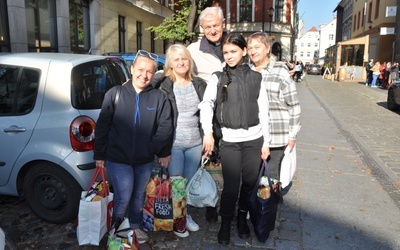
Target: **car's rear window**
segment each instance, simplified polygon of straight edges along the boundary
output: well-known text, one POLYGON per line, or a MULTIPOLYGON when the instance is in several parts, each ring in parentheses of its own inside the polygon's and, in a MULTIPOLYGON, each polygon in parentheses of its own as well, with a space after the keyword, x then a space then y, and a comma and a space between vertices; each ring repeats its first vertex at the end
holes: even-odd
POLYGON ((90 62, 76 66, 72 71, 72 85, 71 98, 73 107, 77 109, 100 109, 105 93, 114 86, 123 84, 129 77, 125 62, 119 58, 106 58, 105 60, 101 60, 90 62))

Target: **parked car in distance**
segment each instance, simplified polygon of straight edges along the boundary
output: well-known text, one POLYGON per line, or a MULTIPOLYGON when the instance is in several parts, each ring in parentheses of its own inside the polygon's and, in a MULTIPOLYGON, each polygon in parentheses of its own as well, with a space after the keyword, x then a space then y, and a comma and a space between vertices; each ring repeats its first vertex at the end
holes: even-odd
MULTIPOLYGON (((110 55, 114 56, 118 56, 124 59, 127 63, 128 67, 130 67, 136 57, 136 53, 134 52, 109 52, 103 54, 106 55, 110 56, 110 55)), ((157 70, 163 70, 165 62, 165 55, 161 54, 155 54, 158 56, 157 61, 157 70)))
POLYGON ((388 90, 387 101, 387 106, 389 110, 396 111, 400 108, 400 80, 396 80, 398 81, 394 81, 390 86, 388 90))
POLYGON ((306 69, 307 69, 307 74, 320 75, 322 74, 322 66, 318 64, 311 64, 309 65, 308 65, 306 69))
POLYGON ((24 199, 35 214, 45 221, 52 223, 65 223, 77 218, 81 191, 88 188, 95 166, 93 156, 95 121, 97 120, 106 91, 114 86, 123 84, 129 77, 125 61, 118 57, 54 53, 11 53, 0 55, 0 194, 5 195, 19 196, 24 199))

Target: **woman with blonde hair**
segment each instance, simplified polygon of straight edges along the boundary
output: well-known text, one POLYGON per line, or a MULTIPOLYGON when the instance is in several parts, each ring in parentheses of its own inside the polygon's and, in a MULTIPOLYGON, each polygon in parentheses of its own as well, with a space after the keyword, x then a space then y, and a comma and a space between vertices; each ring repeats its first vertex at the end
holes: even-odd
MULTIPOLYGON (((168 168, 170 175, 180 175, 185 177, 189 182, 197 170, 201 160, 202 152, 202 138, 199 125, 199 111, 198 106, 202 99, 207 85, 203 79, 194 76, 193 71, 194 64, 190 53, 185 46, 178 44, 174 44, 169 47, 166 54, 166 62, 164 66, 164 78, 156 85, 160 91, 164 93, 170 101, 172 109, 172 117, 175 130, 173 137, 172 144, 163 149, 169 151, 169 163, 168 168)), ((199 230, 199 226, 193 221, 190 215, 187 215, 187 219, 186 228, 190 231, 195 231, 199 230)), ((183 232, 173 231, 178 237, 187 237, 189 233, 187 230, 183 232)))

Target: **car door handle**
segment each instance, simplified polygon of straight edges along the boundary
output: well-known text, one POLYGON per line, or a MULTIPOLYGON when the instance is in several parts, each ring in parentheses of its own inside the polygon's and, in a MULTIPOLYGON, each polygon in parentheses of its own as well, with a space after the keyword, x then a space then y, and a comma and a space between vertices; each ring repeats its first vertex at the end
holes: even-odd
POLYGON ((7 133, 14 132, 25 132, 26 130, 27 129, 23 127, 19 127, 15 125, 10 126, 9 128, 5 128, 3 131, 7 133))

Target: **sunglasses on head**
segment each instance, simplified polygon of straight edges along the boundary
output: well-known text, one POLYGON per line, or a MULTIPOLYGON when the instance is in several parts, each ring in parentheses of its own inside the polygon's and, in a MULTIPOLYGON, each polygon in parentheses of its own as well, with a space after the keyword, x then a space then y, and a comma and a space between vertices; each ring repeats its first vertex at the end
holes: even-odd
POLYGON ((136 55, 136 56, 140 55, 138 56, 148 57, 153 60, 156 61, 157 61, 158 57, 158 55, 154 53, 151 53, 145 50, 139 50, 136 55))

